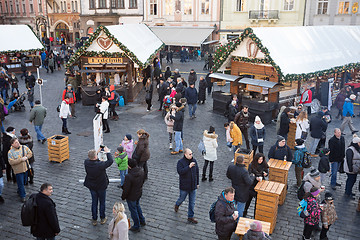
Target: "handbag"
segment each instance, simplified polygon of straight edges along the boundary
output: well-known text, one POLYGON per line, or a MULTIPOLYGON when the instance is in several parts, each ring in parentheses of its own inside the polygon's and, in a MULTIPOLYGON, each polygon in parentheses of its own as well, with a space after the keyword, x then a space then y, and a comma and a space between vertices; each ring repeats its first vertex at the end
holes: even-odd
MULTIPOLYGON (((26 165, 28 169, 28 177, 33 177, 34 175, 34 173, 31 165, 29 163, 27 159, 26 161, 26 165)), ((24 146, 22 146, 22 156, 25 157, 24 146)))
POLYGON ((300 123, 299 125, 302 132, 301 133, 301 139, 306 140, 308 133, 307 131, 303 131, 300 123))
POLYGON ((201 139, 198 145, 198 151, 199 151, 201 155, 205 155, 206 154, 206 150, 204 144, 202 140, 201 139))

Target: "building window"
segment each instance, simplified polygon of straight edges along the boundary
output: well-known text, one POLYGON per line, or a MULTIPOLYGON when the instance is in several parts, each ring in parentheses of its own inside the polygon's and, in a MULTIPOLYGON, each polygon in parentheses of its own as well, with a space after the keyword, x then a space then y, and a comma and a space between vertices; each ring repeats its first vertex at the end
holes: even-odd
POLYGON ((173 1, 174 0, 165 0, 165 15, 172 15, 174 11, 173 6, 174 8, 173 1))
POLYGON ((106 8, 106 0, 99 0, 99 4, 98 8, 106 8))
POLYGON ((63 12, 63 2, 60 2, 61 6, 61 12, 63 12))
POLYGON ((123 9, 125 8, 124 4, 124 0, 111 0, 111 4, 112 8, 117 9, 123 9))
POLYGON ((19 15, 20 11, 20 7, 18 3, 16 6, 16 13, 18 13, 19 15))
POLYGON ((30 7, 30 13, 33 13, 34 11, 33 4, 31 2, 30 7))
POLYGON ((150 0, 150 15, 157 15, 157 0, 150 0))
POLYGON ((294 10, 294 4, 295 0, 284 0, 284 10, 286 11, 290 11, 294 10))
POLYGON ((78 3, 79 2, 75 1, 75 12, 78 12, 78 3))
POLYGON ((89 0, 89 9, 94 9, 95 7, 95 0, 89 0))
POLYGON ((22 8, 24 15, 26 13, 26 9, 25 4, 21 5, 23 6, 22 8))
POLYGON ((209 14, 209 0, 201 0, 201 14, 209 14))
POLYGON ((339 4, 338 14, 349 14, 349 8, 350 2, 348 1, 340 1, 339 4))
POLYGON ((191 15, 192 13, 192 0, 184 0, 184 15, 191 15))
POLYGON ((328 0, 319 0, 318 3, 318 9, 317 14, 327 14, 328 6, 328 0))
POLYGON ((10 3, 10 13, 14 13, 13 9, 13 5, 11 1, 10 3))
POLYGON ((244 11, 245 7, 245 0, 237 0, 236 9, 236 11, 244 11))
POLYGON ((6 0, 5 3, 5 13, 8 13, 8 4, 6 0))
POLYGON ((76 12, 75 11, 74 1, 71 2, 72 12, 76 12))
POLYGON ((132 9, 136 9, 137 7, 137 0, 129 0, 129 8, 132 9))

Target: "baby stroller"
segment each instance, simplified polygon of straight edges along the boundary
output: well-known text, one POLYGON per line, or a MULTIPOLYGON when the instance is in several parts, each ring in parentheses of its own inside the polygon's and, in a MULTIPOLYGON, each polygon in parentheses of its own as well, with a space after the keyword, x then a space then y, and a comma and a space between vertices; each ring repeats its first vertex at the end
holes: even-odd
POLYGON ((23 108, 25 111, 25 104, 24 106, 25 97, 25 93, 24 93, 19 96, 21 97, 16 98, 9 103, 7 108, 8 108, 9 111, 22 111, 23 108))
POLYGON ((166 95, 163 100, 163 109, 162 116, 165 117, 165 116, 170 109, 170 105, 173 103, 173 99, 169 96, 171 95, 166 95))

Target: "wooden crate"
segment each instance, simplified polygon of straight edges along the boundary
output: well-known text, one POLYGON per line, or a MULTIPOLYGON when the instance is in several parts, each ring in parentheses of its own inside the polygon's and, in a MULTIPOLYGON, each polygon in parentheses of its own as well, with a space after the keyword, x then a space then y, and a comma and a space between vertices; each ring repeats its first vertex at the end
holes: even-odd
POLYGON ((257 220, 268 222, 271 224, 270 233, 274 231, 276 223, 279 198, 279 197, 285 186, 285 184, 270 181, 262 180, 264 181, 258 182, 254 189, 257 193, 256 207, 255 218, 257 220))
POLYGON ((286 197, 287 191, 288 172, 292 164, 292 162, 274 159, 270 159, 268 163, 269 167, 269 181, 272 181, 281 183, 285 184, 285 186, 279 198, 279 204, 283 206, 286 197))
POLYGON ((49 161, 62 162, 67 159, 69 159, 69 145, 68 136, 60 135, 55 135, 47 139, 48 147, 48 151, 49 161))
POLYGON ((253 159, 253 152, 254 154, 253 150, 248 154, 243 153, 239 153, 240 149, 241 148, 238 148, 235 153, 234 156, 234 164, 236 164, 236 160, 237 156, 242 155, 244 158, 244 163, 246 167, 247 169, 248 167, 252 161, 253 159))
POLYGON ((290 123, 289 126, 289 131, 287 141, 287 145, 292 149, 294 149, 295 145, 296 145, 295 142, 296 129, 297 127, 296 123, 290 123))

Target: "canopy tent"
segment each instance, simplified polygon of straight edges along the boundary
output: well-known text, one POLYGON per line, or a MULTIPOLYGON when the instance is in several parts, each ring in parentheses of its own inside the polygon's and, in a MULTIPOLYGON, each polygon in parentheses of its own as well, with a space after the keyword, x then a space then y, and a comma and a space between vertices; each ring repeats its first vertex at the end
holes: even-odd
POLYGON ((0 25, 0 30, 3 34, 3 37, 0 38, 0 53, 19 52, 42 50, 44 47, 40 41, 28 25, 0 25))
POLYGON ((306 27, 283 27, 261 28, 249 28, 244 31, 239 38, 235 39, 227 44, 219 47, 214 57, 214 71, 222 71, 229 67, 232 60, 271 65, 275 68, 279 75, 281 80, 290 81, 326 75, 332 73, 360 67, 360 26, 308 26, 306 27), (255 57, 247 55, 243 48, 254 48, 249 52, 255 53, 255 57), (258 55, 254 46, 250 46, 250 42, 254 42, 259 51, 258 55))
POLYGON ((165 44, 144 24, 125 24, 123 25, 99 26, 96 30, 80 49, 79 48, 72 58, 68 61, 67 67, 72 66, 81 56, 100 57, 119 57, 126 56, 132 60, 137 66, 145 68, 150 64, 152 60, 165 44))
POLYGON ((166 26, 154 26, 149 28, 167 45, 174 46, 183 46, 196 47, 200 47, 214 30, 214 28, 190 27, 166 26))

